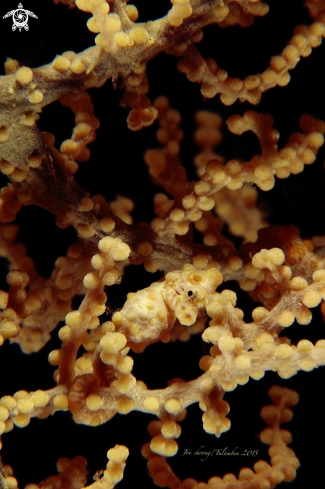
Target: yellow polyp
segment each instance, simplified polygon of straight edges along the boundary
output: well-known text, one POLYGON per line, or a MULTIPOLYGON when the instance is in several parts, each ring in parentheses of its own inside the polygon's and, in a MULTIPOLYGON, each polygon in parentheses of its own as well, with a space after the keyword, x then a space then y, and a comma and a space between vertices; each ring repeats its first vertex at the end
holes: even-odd
POLYGON ((132 411, 134 406, 134 402, 132 399, 125 396, 121 396, 117 403, 117 410, 119 414, 127 414, 132 411))
POLYGON ((0 143, 8 141, 9 137, 9 131, 6 127, 2 126, 0 128, 0 143))
POLYGON ((100 355, 100 357, 103 363, 109 365, 115 365, 116 361, 116 354, 114 353, 109 353, 105 351, 102 351, 100 355))
POLYGON ((101 31, 102 25, 99 18, 96 16, 94 16, 89 19, 87 23, 87 26, 90 31, 94 33, 98 33, 101 31))
POLYGON ((14 397, 10 396, 6 395, 8 396, 3 396, 0 400, 0 406, 4 406, 5 407, 10 411, 14 409, 17 405, 17 401, 14 397))
POLYGON ((302 277, 294 277, 290 282, 290 286, 293 290, 298 291, 306 289, 308 287, 308 283, 306 279, 302 277))
MULTIPOLYGON (((81 315, 79 311, 71 311, 73 312, 69 312, 66 316, 65 319, 67 326, 73 329, 78 327, 81 323, 82 319, 81 315)), ((63 334, 68 334, 68 330, 65 330, 67 331, 61 334, 65 335, 63 334)))
POLYGON ((19 183, 25 180, 26 176, 26 173, 22 170, 18 168, 15 168, 14 172, 12 173, 11 178, 12 180, 19 183))
POLYGON ((5 423, 5 427, 4 432, 7 433, 13 430, 14 426, 14 424, 12 420, 13 419, 8 419, 5 423))
POLYGON ((73 51, 66 51, 61 55, 63 56, 69 60, 70 62, 76 57, 76 53, 73 51))
POLYGON ((18 409, 20 413, 24 414, 28 414, 32 412, 34 409, 34 404, 32 400, 30 399, 22 399, 18 401, 17 406, 18 409))
POLYGON ((35 408, 41 408, 45 407, 48 403, 50 399, 50 397, 46 392, 39 390, 37 391, 36 391, 32 394, 31 398, 35 406, 35 408))
POLYGON ((5 479, 5 483, 7 488, 10 489, 17 489, 18 485, 17 479, 15 477, 11 476, 7 476, 5 479))
POLYGON ((96 37, 95 40, 95 44, 100 47, 104 49, 108 48, 108 42, 105 38, 100 32, 96 37))
POLYGON ((293 324, 294 320, 294 316, 292 312, 290 311, 282 311, 284 312, 280 313, 278 320, 280 326, 285 327, 291 326, 293 324))
POLYGON ((19 414, 15 416, 12 419, 15 425, 20 428, 26 427, 30 422, 30 417, 27 415, 29 414, 19 414))
POLYGON ((70 139, 66 139, 61 145, 60 150, 62 154, 68 155, 72 155, 77 151, 78 147, 79 147, 77 142, 70 139))
POLYGON ((274 71, 279 72, 286 68, 287 64, 286 60, 281 56, 276 56, 272 57, 270 62, 270 66, 274 71))
POLYGON ((93 256, 91 260, 92 267, 97 270, 99 270, 103 268, 104 267, 105 259, 104 255, 102 254, 97 254, 93 256))
POLYGON ((88 238, 92 237, 95 233, 95 230, 93 226, 86 224, 79 224, 77 228, 78 232, 78 235, 82 238, 88 238))
POLYGON ((173 398, 166 401, 165 406, 166 411, 170 413, 171 414, 178 414, 181 410, 181 406, 180 402, 176 399, 173 398))
POLYGON ((117 328, 119 328, 121 326, 123 318, 123 316, 121 312, 115 312, 112 317, 112 321, 117 328))
POLYGON ((244 354, 242 355, 238 355, 234 360, 234 364, 236 368, 241 369, 247 369, 250 367, 251 363, 249 356, 244 354))
POLYGON ((116 445, 115 447, 107 451, 107 458, 111 461, 118 463, 124 462, 127 458, 129 454, 129 452, 127 448, 121 445, 116 445))
POLYGON ((107 16, 104 23, 104 29, 111 34, 115 33, 119 31, 121 27, 121 21, 117 13, 111 13, 107 15, 107 16))
POLYGON ((11 58, 7 58, 4 64, 6 76, 7 75, 16 73, 20 66, 18 61, 11 58))
POLYGON ((96 7, 100 6, 103 2, 103 0, 76 0, 76 4, 79 9, 82 10, 86 12, 92 12, 96 7))
POLYGON ((162 425, 161 430, 162 435, 166 438, 174 438, 177 436, 178 432, 178 426, 176 422, 172 420, 167 420, 169 421, 165 421, 162 425))
POLYGON ((264 377, 265 373, 263 370, 253 370, 255 371, 251 371, 249 375, 251 375, 249 376, 255 380, 259 380, 264 377))
POLYGON ((68 58, 64 56, 56 56, 56 57, 52 63, 52 66, 57 72, 62 73, 66 72, 69 68, 70 66, 70 62, 68 58))
POLYGON ((79 209, 77 210, 84 212, 88 212, 92 210, 94 206, 94 203, 91 198, 87 197, 83 198, 80 201, 79 209))
POLYGON ((120 373, 126 374, 130 373, 133 367, 133 359, 129 356, 125 356, 123 357, 118 359, 117 363, 117 367, 120 373))
POLYGON ((129 35, 122 31, 120 32, 116 32, 118 33, 114 34, 114 40, 117 47, 123 48, 129 46, 129 42, 130 40, 129 35))
POLYGON ((68 401, 68 396, 65 394, 57 394, 53 399, 53 405, 57 410, 61 410, 65 411, 68 410, 69 400, 68 401))
POLYGON ((209 183, 204 181, 200 181, 195 184, 194 190, 195 192, 198 196, 205 195, 210 191, 211 187, 209 183))
POLYGON ((10 175, 15 171, 15 167, 12 164, 5 160, 1 160, 0 163, 0 168, 2 173, 9 176, 10 175))
POLYGON ((124 334, 119 332, 108 332, 102 338, 100 342, 100 345, 105 352, 110 353, 116 353, 124 348, 126 344, 127 340, 124 334))
POLYGON ((50 364, 53 365, 59 365, 60 361, 60 350, 52 350, 49 355, 48 358, 50 364))
POLYGON ((213 197, 209 197, 203 196, 198 199, 199 206, 202 211, 208 211, 212 210, 215 206, 215 200, 213 197))
POLYGON ((274 85, 277 79, 277 74, 272 70, 267 70, 260 75, 262 83, 263 83, 266 85, 274 85))
POLYGON ((33 74, 32 70, 28 67, 22 67, 18 69, 15 75, 17 80, 21 85, 25 86, 29 84, 33 79, 33 74))
POLYGON ((291 356, 293 352, 290 346, 286 344, 280 344, 282 345, 278 345, 275 350, 275 357, 281 359, 285 359, 291 357, 291 356))
POLYGON ((153 250, 153 248, 150 242, 144 241, 146 242, 140 242, 137 246, 137 251, 143 256, 149 256, 153 250))
POLYGON ((217 186, 223 183, 226 177, 226 173, 222 170, 216 170, 212 173, 212 177, 211 180, 213 185, 217 186))
POLYGON ((135 27, 129 32, 129 36, 132 41, 137 45, 142 45, 146 43, 147 43, 149 36, 148 32, 142 27, 135 27))
POLYGON ((83 283, 86 288, 90 290, 95 290, 98 286, 100 282, 98 274, 93 272, 89 272, 84 278, 83 283))
POLYGON ((17 336, 18 336, 20 330, 19 325, 16 324, 12 321, 5 319, 0 323, 0 332, 3 338, 7 339, 8 338, 13 338, 17 336))
POLYGON ((278 78, 276 84, 277 82, 277 85, 282 87, 287 85, 290 81, 291 77, 289 73, 287 72, 286 72, 278 78))
POLYGON ((104 401, 103 400, 99 395, 95 394, 91 394, 87 397, 86 401, 86 405, 88 409, 92 411, 96 411, 100 409, 103 405, 104 401))
POLYGON ((167 14, 167 18, 171 26, 177 27, 181 25, 184 19, 189 18, 192 13, 192 8, 190 5, 190 1, 185 4, 176 4, 176 1, 172 8, 167 14))
POLYGON ((221 386, 226 392, 230 392, 234 390, 237 386, 237 382, 235 381, 231 381, 229 382, 221 382, 221 386))
POLYGON ((325 280, 325 270, 317 270, 313 273, 312 277, 314 282, 319 282, 325 280))
POLYGON ((184 236, 189 230, 189 223, 185 221, 186 222, 175 222, 174 221, 173 226, 175 233, 181 236, 184 236))
POLYGON ((196 197, 193 195, 186 195, 182 200, 182 204, 185 209, 191 209, 195 206, 196 202, 196 197))
POLYGON ((138 18, 138 11, 135 5, 127 5, 125 8, 125 10, 129 18, 132 22, 136 22, 138 18))
POLYGON ((322 299, 322 296, 320 292, 316 290, 307 290, 302 299, 303 304, 309 308, 312 308, 318 306, 322 299))
POLYGON ((99 222, 100 227, 104 232, 108 233, 114 230, 115 224, 114 220, 112 218, 106 217, 108 218, 102 218, 99 222))
POLYGON ((28 100, 33 104, 39 104, 43 101, 44 97, 44 95, 42 91, 38 90, 33 90, 28 96, 28 100))
POLYGON ((131 374, 120 374, 118 380, 113 382, 112 386, 116 387, 118 391, 122 394, 126 394, 135 387, 136 381, 135 377, 131 374))
POLYGON ((104 284, 108 286, 113 285, 118 282, 121 276, 121 274, 118 270, 114 269, 111 269, 110 271, 104 274, 102 279, 104 284))
MULTIPOLYGON (((26 126, 31 127, 35 124, 37 117, 36 115, 30 113, 28 114, 24 114, 21 119, 22 124, 26 126)), ((1 130, 0 132, 0 140, 1 138, 1 130)))
MULTIPOLYGON (((91 307, 90 312, 93 316, 99 316, 106 312, 106 308, 105 304, 99 305, 101 304, 95 304, 91 307)), ((97 323, 96 326, 97 328, 97 323)))
POLYGON ((71 62, 70 66, 71 72, 77 75, 84 73, 86 71, 86 67, 83 61, 77 58, 76 58, 71 62))
POLYGON ((2 406, 0 406, 0 421, 3 422, 7 421, 7 420, 9 417, 9 411, 6 407, 2 406))
POLYGON ((145 398, 143 402, 144 407, 147 411, 154 412, 158 411, 160 405, 158 399, 154 396, 149 396, 145 398))
POLYGON ((162 435, 157 435, 151 440, 150 447, 152 451, 166 457, 173 456, 177 453, 178 447, 177 443, 175 440, 171 439, 167 439, 162 435))
POLYGON ((234 350, 235 346, 235 341, 234 339, 231 335, 223 334, 218 341, 218 346, 222 352, 229 353, 230 353, 234 350))

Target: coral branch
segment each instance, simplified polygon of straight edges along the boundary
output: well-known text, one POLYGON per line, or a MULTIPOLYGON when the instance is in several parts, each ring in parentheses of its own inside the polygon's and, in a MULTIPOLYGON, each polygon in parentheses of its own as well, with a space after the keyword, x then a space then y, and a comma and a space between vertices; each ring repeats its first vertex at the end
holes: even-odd
MULTIPOLYGON (((34 454, 32 448, 38 423, 59 430, 53 435, 40 434, 47 458, 58 440, 65 456, 57 461, 58 475, 34 477, 42 482, 27 485, 25 489, 112 489, 123 479, 127 456, 126 484, 146 487, 140 479, 134 479, 135 447, 142 443, 137 431, 141 424, 139 413, 151 418, 148 428, 151 439, 142 449, 154 484, 172 489, 267 489, 294 479, 300 463, 290 448, 291 434, 280 425, 291 420, 291 406, 298 402, 297 392, 277 385, 268 390, 273 404, 262 409, 261 416, 267 424, 259 438, 269 446, 270 463, 261 460, 235 474, 206 475, 203 482, 178 478, 176 454, 191 417, 197 415, 194 404, 202 411, 203 436, 224 439, 231 428, 230 405, 238 403, 241 412, 252 407, 251 395, 234 400, 230 392, 255 380, 278 375, 282 382, 325 365, 325 338, 317 323, 325 316, 325 231, 321 215, 324 177, 320 161, 325 131, 325 122, 318 119, 324 88, 317 89, 322 61, 308 55, 315 56, 325 34, 325 0, 307 0, 304 14, 296 7, 257 0, 177 0, 131 4, 126 0, 54 0, 57 19, 69 13, 69 39, 40 65, 19 54, 19 60, 8 57, 0 81, 0 166, 3 182, 0 192, 0 269, 3 274, 0 293, 0 338, 1 354, 0 432, 4 458, 10 460, 10 431, 28 439, 28 451, 20 458, 20 442, 14 446, 13 464, 34 454), (30 375, 23 356, 17 361, 18 349, 33 354, 30 364, 46 355, 54 371, 50 381, 41 378, 46 371, 40 363, 30 375), (264 57, 256 75, 251 68, 240 69, 242 53, 259 62, 245 46, 248 35, 264 57), (106 468, 100 469, 100 442, 111 447, 106 468), (96 471, 94 482, 87 480, 86 450, 96 471), (232 77, 210 57, 212 49, 224 64, 239 77, 232 77), (300 117, 300 132, 291 127, 307 109, 313 112, 300 117), (123 129, 115 100, 125 112, 123 129), (43 271, 39 248, 50 263, 43 271), (51 235, 51 213, 59 230, 51 235), (148 142, 156 129, 157 148, 148 142), (117 433, 100 427, 109 421, 117 433), (236 56, 227 50, 232 41, 236 56), (198 82, 205 101, 199 99, 198 82), (282 40, 276 35, 287 28, 282 40), (260 106, 254 112, 247 104, 260 106), (166 457, 176 457, 169 465, 166 457)), ((29 11, 21 5, 4 15, 14 20, 3 46, 13 48, 12 35, 23 44, 31 32, 27 24, 29 11), (14 27, 25 11, 27 18, 22 32, 14 27)), ((16 489, 29 471, 3 464, 0 457, 0 489, 16 489)), ((51 17, 46 22, 45 49, 53 40, 51 17)), ((57 42, 63 37, 60 26, 57 42)))

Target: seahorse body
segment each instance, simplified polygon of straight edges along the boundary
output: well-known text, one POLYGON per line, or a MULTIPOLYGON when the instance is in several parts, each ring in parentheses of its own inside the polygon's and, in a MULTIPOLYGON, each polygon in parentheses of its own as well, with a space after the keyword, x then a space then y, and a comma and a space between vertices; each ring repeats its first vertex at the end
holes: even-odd
POLYGON ((170 332, 176 319, 182 324, 188 326, 194 324, 198 316, 204 314, 207 296, 213 293, 218 285, 222 282, 222 275, 215 267, 204 271, 195 269, 192 265, 186 265, 182 271, 169 272, 163 282, 155 282, 145 289, 141 290, 134 294, 129 294, 122 310, 114 314, 112 319, 118 330, 124 333, 128 341, 128 345, 137 350, 160 340, 170 332))

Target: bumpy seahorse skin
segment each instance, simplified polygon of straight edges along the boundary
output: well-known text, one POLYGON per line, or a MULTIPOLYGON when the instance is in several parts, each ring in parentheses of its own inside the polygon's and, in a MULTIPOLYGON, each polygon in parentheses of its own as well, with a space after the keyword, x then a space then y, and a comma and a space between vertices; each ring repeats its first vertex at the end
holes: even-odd
POLYGON ((164 282, 155 282, 149 287, 134 294, 129 294, 126 302, 122 310, 113 316, 113 321, 118 329, 125 334, 131 347, 138 345, 145 346, 160 340, 168 334, 177 318, 182 325, 189 326, 195 323, 198 315, 204 315, 207 296, 213 293, 218 285, 222 282, 222 274, 215 268, 211 268, 208 272, 195 269, 192 265, 185 265, 183 270, 168 273, 164 282))

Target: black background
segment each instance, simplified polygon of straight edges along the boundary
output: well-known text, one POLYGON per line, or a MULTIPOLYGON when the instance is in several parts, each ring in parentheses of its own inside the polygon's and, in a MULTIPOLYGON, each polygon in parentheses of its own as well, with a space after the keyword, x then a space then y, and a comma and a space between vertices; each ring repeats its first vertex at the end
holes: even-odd
MULTIPOLYGON (((171 463, 180 479, 192 477, 205 482, 212 476, 233 472, 236 476, 242 466, 251 466, 258 459, 267 457, 267 448, 260 443, 257 436, 263 425, 258 415, 260 408, 268 402, 267 388, 275 383, 298 389, 301 400, 294 410, 294 420, 287 426, 293 433, 293 447, 302 464, 296 480, 288 485, 291 489, 321 484, 323 479, 325 425, 323 415, 325 404, 323 369, 310 373, 301 373, 286 382, 271 372, 258 382, 252 381, 224 397, 230 403, 232 430, 218 439, 205 433, 202 428, 201 412, 197 406, 189 408, 179 441, 180 450, 171 463), (198 456, 181 456, 185 448, 193 452, 202 446, 207 450, 218 448, 246 450, 260 450, 258 457, 217 457, 202 462, 198 456)), ((12 464, 21 489, 28 482, 38 482, 55 473, 55 461, 61 457, 86 456, 91 476, 106 465, 106 451, 117 443, 128 445, 130 452, 124 479, 119 485, 121 489, 133 486, 144 488, 155 487, 147 474, 145 461, 140 454, 140 448, 149 438, 146 427, 151 417, 140 413, 132 413, 127 416, 118 415, 105 425, 95 428, 76 425, 68 413, 57 413, 54 417, 44 420, 33 419, 27 428, 14 430, 2 437, 4 462, 12 464)), ((121 90, 114 90, 110 79, 103 88, 90 91, 95 107, 95 113, 101 122, 96 141, 91 147, 92 157, 87 163, 81 163, 76 178, 91 194, 102 193, 108 201, 120 194, 135 200, 134 222, 149 221, 154 217, 152 209, 153 196, 160 190, 151 183, 143 158, 144 149, 158 146, 155 140, 156 125, 136 133, 131 133, 126 126, 128 110, 119 104, 123 94, 121 90)), ((298 24, 309 24, 310 20, 301 0, 269 0, 270 13, 246 29, 235 27, 224 29, 214 25, 204 29, 205 37, 199 48, 204 57, 211 57, 232 76, 243 78, 266 69, 271 56, 280 53, 292 35, 293 28, 298 24)), ((86 28, 87 14, 61 5, 55 7, 50 0, 25 0, 22 5, 37 15, 38 19, 29 18, 29 32, 12 32, 12 19, 1 19, 6 12, 17 8, 18 1, 3 0, 0 5, 0 71, 7 56, 17 59, 24 65, 35 67, 51 61, 55 55, 68 50, 80 51, 93 44, 93 35, 86 28)), ((324 234, 324 149, 314 164, 305 168, 303 173, 277 182, 274 189, 260 194, 260 201, 271 224, 298 225, 304 238, 324 234)), ((256 111, 272 114, 280 134, 280 148, 292 132, 299 130, 298 120, 301 114, 309 113, 316 117, 325 118, 325 75, 324 64, 325 50, 323 45, 298 64, 287 87, 274 89, 264 94, 256 111)), ((196 84, 191 84, 176 68, 176 58, 161 55, 147 64, 151 99, 167 94, 173 107, 181 111, 185 134, 181 155, 191 177, 195 178, 191 160, 198 150, 192 138, 195 112, 200 109, 209 109, 217 112, 225 118, 234 113, 242 114, 253 107, 238 102, 225 108, 218 99, 204 101, 196 84)), ((135 355, 134 374, 151 388, 165 387, 169 378, 177 376, 189 380, 200 375, 198 360, 208 349, 198 336, 186 344, 153 345, 140 355, 135 355)), ((57 257, 66 253, 67 247, 77 238, 73 229, 62 230, 55 228, 55 218, 42 209, 26 207, 17 215, 20 228, 19 240, 25 243, 40 272, 49 277, 57 257)), ((53 369, 47 362, 48 353, 59 346, 57 330, 52 333, 52 339, 40 353, 29 356, 22 354, 16 345, 5 344, 0 351, 0 396, 21 390, 51 389, 53 369)), ((74 118, 69 110, 56 103, 44 109, 39 122, 40 129, 55 133, 57 146, 71 134, 74 118)), ((127 292, 145 287, 160 276, 144 273, 141 267, 130 267, 121 285, 112 287, 108 294, 108 303, 113 309, 122 306, 127 292)), ((227 158, 240 158, 246 161, 259 151, 258 143, 250 133, 240 137, 226 134, 221 150, 227 158)), ((315 340, 325 337, 324 326, 319 311, 313 310, 313 324, 304 327, 292 326, 287 334, 296 342, 303 337, 315 340)), ((134 1, 139 10, 141 21, 158 18, 169 10, 170 2, 166 0, 134 1)), ((245 310, 245 319, 250 320, 250 312, 255 305, 233 284, 225 284, 238 292, 238 305, 245 310)), ((0 262, 2 278, 7 273, 5 260, 0 262)), ((1 176, 1 183, 6 184, 6 178, 1 176)))

